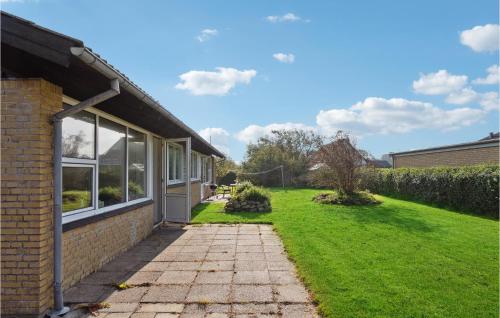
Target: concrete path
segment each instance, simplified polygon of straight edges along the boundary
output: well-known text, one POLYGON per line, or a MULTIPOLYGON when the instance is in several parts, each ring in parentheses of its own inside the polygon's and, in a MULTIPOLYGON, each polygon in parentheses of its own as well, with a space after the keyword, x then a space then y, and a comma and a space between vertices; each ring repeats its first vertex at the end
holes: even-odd
POLYGON ((317 317, 315 309, 303 284, 296 278, 294 265, 288 260, 281 241, 273 231, 270 225, 192 225, 179 229, 160 229, 133 248, 65 292, 65 303, 85 303, 108 302, 111 306, 99 312, 98 317, 115 318, 224 317, 317 317), (115 289, 112 284, 123 282, 136 286, 120 291, 115 289))

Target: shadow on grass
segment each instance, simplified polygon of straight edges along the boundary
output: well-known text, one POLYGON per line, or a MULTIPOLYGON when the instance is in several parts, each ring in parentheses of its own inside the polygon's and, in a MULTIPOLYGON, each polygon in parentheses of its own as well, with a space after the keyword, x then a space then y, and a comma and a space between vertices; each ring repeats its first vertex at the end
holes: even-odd
POLYGON ((397 211, 394 207, 386 206, 383 203, 375 206, 364 206, 350 207, 354 210, 350 214, 351 217, 358 222, 364 224, 385 224, 399 228, 407 231, 416 232, 431 232, 438 229, 438 225, 432 225, 424 220, 418 218, 412 213, 405 213, 408 212, 414 212, 412 211, 397 211))

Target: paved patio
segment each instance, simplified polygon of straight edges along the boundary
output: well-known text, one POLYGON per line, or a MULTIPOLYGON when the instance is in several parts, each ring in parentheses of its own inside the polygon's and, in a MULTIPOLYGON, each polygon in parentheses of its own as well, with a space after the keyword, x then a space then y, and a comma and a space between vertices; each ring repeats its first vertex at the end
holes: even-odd
POLYGON ((65 302, 72 304, 106 302, 110 304, 110 308, 100 310, 97 317, 116 318, 120 317, 145 318, 192 317, 316 317, 316 311, 303 284, 296 278, 294 265, 288 260, 281 241, 273 231, 271 225, 192 225, 181 228, 164 228, 157 230, 149 237, 127 252, 121 255, 65 292, 65 302), (136 286, 120 291, 112 285, 121 282, 136 286))

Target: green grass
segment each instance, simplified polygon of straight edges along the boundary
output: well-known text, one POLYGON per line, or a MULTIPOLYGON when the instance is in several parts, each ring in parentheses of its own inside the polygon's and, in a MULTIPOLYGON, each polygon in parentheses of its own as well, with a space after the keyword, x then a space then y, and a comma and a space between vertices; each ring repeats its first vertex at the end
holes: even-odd
POLYGON ((328 206, 312 202, 312 197, 320 191, 308 189, 272 189, 272 199, 273 213, 255 213, 243 212, 227 214, 222 212, 222 203, 199 204, 193 211, 193 223, 272 223, 283 241, 290 256, 296 263, 300 276, 314 294, 322 313, 328 317, 498 317, 499 281, 498 250, 498 221, 458 213, 421 204, 379 196, 383 203, 377 206, 361 207, 328 206))

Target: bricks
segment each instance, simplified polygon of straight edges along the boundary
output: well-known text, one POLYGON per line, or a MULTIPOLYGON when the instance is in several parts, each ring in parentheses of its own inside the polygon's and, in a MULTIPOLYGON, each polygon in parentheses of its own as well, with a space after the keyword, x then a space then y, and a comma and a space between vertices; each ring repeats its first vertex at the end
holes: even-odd
POLYGON ((459 166, 483 164, 498 164, 499 160, 498 156, 499 152, 499 146, 494 146, 492 147, 487 147, 471 149, 465 149, 428 153, 419 153, 403 155, 394 155, 393 159, 395 168, 408 167, 423 167, 446 166, 459 166))
MULTIPOLYGON (((153 205, 149 205, 131 211, 68 231, 63 233, 63 289, 69 288, 110 261, 142 240, 151 233, 153 226, 153 205)), ((134 265, 128 262, 127 266, 134 265)))
POLYGON ((52 284, 53 280, 52 265, 52 203, 53 197, 52 174, 52 142, 53 130, 50 120, 52 115, 62 109, 62 89, 42 79, 1 80, 1 92, 2 96, 1 107, 1 172, 2 176, 1 187, 2 198, 1 215, 2 267, 2 315, 38 315, 45 312, 52 304, 52 284))

